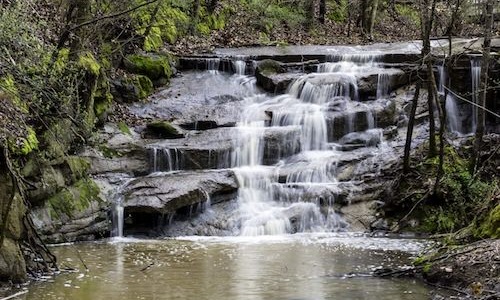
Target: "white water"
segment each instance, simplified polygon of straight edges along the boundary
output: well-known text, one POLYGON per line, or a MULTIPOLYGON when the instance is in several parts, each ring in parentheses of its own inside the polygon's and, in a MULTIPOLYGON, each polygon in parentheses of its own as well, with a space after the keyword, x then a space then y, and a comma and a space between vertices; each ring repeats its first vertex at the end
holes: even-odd
POLYGON ((246 64, 245 60, 241 59, 237 59, 232 62, 235 73, 235 74, 240 75, 245 75, 246 69, 246 64))
POLYGON ((123 203, 124 199, 123 192, 126 187, 133 179, 126 179, 116 191, 114 195, 114 202, 112 214, 112 228, 111 235, 112 237, 121 238, 124 236, 124 208, 123 203))
MULTIPOLYGON (((273 235, 300 232, 318 232, 343 230, 346 224, 333 208, 336 193, 341 190, 334 174, 339 154, 335 149, 335 144, 329 141, 329 127, 326 113, 329 106, 338 102, 346 101, 347 108, 358 99, 357 76, 369 71, 373 73, 374 69, 383 72, 376 60, 378 55, 352 55, 332 58, 341 61, 322 64, 319 68, 319 73, 304 75, 292 83, 287 94, 271 98, 264 95, 255 95, 247 98, 248 105, 238 126, 239 132, 235 145, 232 162, 240 186, 238 197, 241 226, 240 235, 246 236, 273 235), (271 166, 264 165, 265 155, 265 134, 277 128, 300 128, 300 154, 271 166), (286 182, 279 182, 279 175, 282 169, 305 164, 286 175, 286 182), (323 191, 326 196, 314 196, 317 191, 323 191), (327 209, 321 209, 326 204, 327 209)), ((380 97, 387 97, 389 93, 389 76, 379 76, 380 97)), ((355 113, 348 113, 346 133, 354 131, 355 113)), ((369 129, 376 125, 373 114, 369 110, 365 114, 369 129)))
POLYGON ((167 148, 161 148, 153 147, 151 151, 152 151, 152 158, 153 172, 167 171, 171 171, 180 170, 182 166, 182 155, 179 150, 175 148, 171 149, 167 148))

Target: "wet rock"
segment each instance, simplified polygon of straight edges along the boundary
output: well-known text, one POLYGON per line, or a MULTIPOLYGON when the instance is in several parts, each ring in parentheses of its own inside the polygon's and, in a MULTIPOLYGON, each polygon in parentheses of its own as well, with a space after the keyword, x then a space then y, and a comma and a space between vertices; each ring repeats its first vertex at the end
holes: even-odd
POLYGON ((210 200, 214 203, 231 199, 238 188, 234 174, 228 170, 219 170, 215 171, 184 172, 168 174, 159 174, 142 177, 135 179, 129 184, 124 192, 125 199, 124 204, 126 213, 140 212, 147 213, 157 213, 164 214, 173 213, 180 208, 203 202, 210 200))
POLYGON ((269 73, 258 73, 257 78, 258 78, 257 83, 265 90, 272 93, 282 93, 286 91, 291 83, 304 75, 301 73, 283 73, 279 74, 269 73))
POLYGON ((224 168, 230 167, 232 146, 232 138, 236 134, 234 128, 218 128, 189 134, 186 138, 182 139, 168 140, 147 145, 148 151, 150 158, 151 171, 189 170, 224 168))
POLYGON ((301 148, 301 132, 300 128, 291 126, 284 127, 277 127, 267 128, 265 131, 263 139, 264 139, 264 159, 263 163, 266 165, 271 165, 276 163, 282 159, 291 156, 300 152, 301 148))
POLYGON ((386 76, 387 92, 389 93, 400 87, 401 87, 409 83, 409 77, 404 71, 397 69, 374 69, 370 72, 366 72, 361 75, 357 76, 358 91, 360 99, 366 99, 375 97, 377 94, 377 88, 380 76, 386 76))
POLYGON ((362 132, 353 132, 346 135, 339 140, 341 150, 345 151, 349 151, 363 147, 373 147, 379 145, 381 141, 381 137, 382 133, 380 129, 373 129, 362 132))

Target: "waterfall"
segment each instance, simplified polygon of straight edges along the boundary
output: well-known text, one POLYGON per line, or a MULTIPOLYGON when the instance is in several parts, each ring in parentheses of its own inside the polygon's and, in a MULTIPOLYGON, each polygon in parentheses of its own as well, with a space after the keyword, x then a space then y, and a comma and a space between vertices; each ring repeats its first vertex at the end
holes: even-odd
POLYGON ((461 120, 460 111, 458 107, 456 98, 450 93, 446 93, 445 86, 448 79, 445 67, 445 63, 443 60, 443 64, 437 66, 438 73, 439 77, 438 91, 439 95, 443 96, 446 95, 445 104, 447 120, 447 124, 450 131, 460 134, 464 132, 462 127, 461 120))
MULTIPOLYGON (((481 56, 471 56, 470 62, 471 64, 471 99, 473 103, 478 104, 479 102, 480 75, 481 75, 481 56)), ((477 127, 478 110, 476 106, 472 105, 472 123, 471 132, 475 132, 477 127)))
POLYGON ((133 179, 128 179, 117 189, 112 198, 114 199, 113 203, 112 218, 112 224, 111 237, 117 237, 119 238, 124 236, 124 209, 123 202, 124 200, 123 191, 126 187, 133 179))
POLYGON ((220 60, 219 58, 212 58, 210 59, 206 59, 207 69, 207 70, 211 72, 209 73, 216 74, 219 72, 220 60))
POLYGON ((389 90, 390 78, 388 74, 384 73, 379 73, 378 76, 378 81, 376 94, 376 98, 379 99, 384 99, 388 97, 389 95, 389 90))
POLYGON ((233 68, 235 72, 235 74, 241 75, 245 75, 246 71, 246 61, 244 60, 238 59, 232 61, 233 68))
POLYGON ((173 171, 177 170, 181 170, 182 164, 182 155, 180 150, 176 148, 170 149, 154 147, 151 149, 152 165, 153 167, 152 172, 173 171))
MULTIPOLYGON (((352 106, 365 110, 367 128, 375 128, 375 118, 368 105, 357 102, 358 96, 357 77, 367 71, 384 73, 377 60, 378 55, 362 54, 330 58, 337 61, 319 65, 318 72, 302 76, 291 84, 286 94, 274 97, 264 97, 256 95, 245 99, 249 104, 243 113, 242 118, 238 125, 238 136, 234 144, 232 163, 239 185, 238 199, 241 224, 240 235, 269 235, 301 232, 341 230, 346 224, 333 208, 336 195, 340 193, 341 189, 335 175, 337 162, 340 158, 328 138, 330 129, 327 119, 328 106, 337 101, 346 101, 345 110, 352 106), (278 128, 298 128, 300 133, 300 153, 284 162, 273 165, 264 165, 266 135, 278 128), (279 178, 281 167, 293 167, 284 180, 279 178), (270 120, 266 122, 266 115, 270 120)), ((389 94, 389 75, 379 75, 378 97, 383 98, 389 94)), ((357 115, 356 111, 344 111, 346 132, 354 132, 357 115)))

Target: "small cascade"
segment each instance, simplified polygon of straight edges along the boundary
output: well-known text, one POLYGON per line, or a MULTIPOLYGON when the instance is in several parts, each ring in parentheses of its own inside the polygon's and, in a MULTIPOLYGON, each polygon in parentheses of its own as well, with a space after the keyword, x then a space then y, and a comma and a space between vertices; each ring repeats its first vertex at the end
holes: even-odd
MULTIPOLYGON (((471 66, 471 101, 476 104, 480 103, 479 102, 480 77, 481 75, 481 56, 471 56, 470 60, 471 66)), ((478 110, 476 106, 472 105, 472 123, 471 132, 475 132, 477 127, 478 110)))
POLYGON ((246 71, 246 61, 241 59, 237 59, 232 61, 233 68, 235 72, 235 74, 240 75, 245 75, 246 71))
POLYGON ((211 59, 206 59, 207 69, 207 70, 211 72, 209 73, 216 74, 219 72, 220 62, 220 58, 209 58, 211 59))
POLYGON ((376 94, 376 98, 379 99, 384 99, 388 98, 389 94, 389 90, 390 78, 388 74, 386 73, 379 73, 378 76, 378 81, 376 94))
POLYGON ((450 93, 447 93, 445 87, 448 78, 445 67, 445 63, 444 60, 442 64, 437 66, 438 74, 439 75, 438 90, 439 95, 442 97, 446 96, 445 104, 447 120, 447 124, 450 131, 460 134, 464 133, 464 129, 462 128, 462 124, 461 120, 460 111, 458 107, 456 98, 450 93))
POLYGON ((182 165, 182 156, 179 150, 175 148, 171 149, 157 148, 155 147, 151 149, 152 165, 152 172, 160 172, 181 170, 182 165))
POLYGON ((114 195, 113 208, 111 213, 112 215, 112 224, 111 237, 115 237, 119 238, 124 236, 124 208, 123 203, 124 199, 123 192, 131 180, 130 178, 124 182, 116 191, 114 195))

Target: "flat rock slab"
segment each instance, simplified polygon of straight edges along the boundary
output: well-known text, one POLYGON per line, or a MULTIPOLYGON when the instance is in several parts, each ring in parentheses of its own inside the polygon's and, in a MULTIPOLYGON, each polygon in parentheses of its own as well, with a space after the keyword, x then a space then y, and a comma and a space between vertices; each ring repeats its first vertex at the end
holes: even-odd
POLYGON ((255 94, 255 79, 250 77, 224 74, 212 74, 208 72, 187 72, 180 76, 172 79, 170 87, 156 93, 149 102, 135 105, 130 107, 131 111, 140 118, 146 118, 169 121, 186 129, 206 129, 233 126, 239 121, 241 112, 244 106, 244 98, 255 94), (196 128, 198 123, 201 128, 196 128))
POLYGON ((215 170, 210 171, 167 173, 157 173, 149 176, 137 178, 128 184, 124 192, 124 207, 127 212, 136 212, 157 213, 166 214, 175 212, 177 209, 210 200, 214 202, 226 200, 231 197, 236 193, 238 187, 235 176, 231 170, 215 170))

